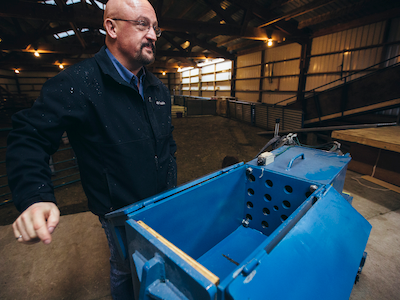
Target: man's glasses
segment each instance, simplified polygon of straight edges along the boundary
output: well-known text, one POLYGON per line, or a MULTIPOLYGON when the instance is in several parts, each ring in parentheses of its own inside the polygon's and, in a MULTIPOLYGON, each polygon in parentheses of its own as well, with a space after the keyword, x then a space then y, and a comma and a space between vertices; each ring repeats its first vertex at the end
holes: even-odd
POLYGON ((161 29, 157 26, 153 26, 152 27, 148 21, 144 20, 132 20, 120 19, 116 18, 111 20, 119 21, 123 21, 135 23, 137 24, 137 28, 141 31, 149 31, 151 26, 152 28, 154 29, 156 36, 158 39, 161 35, 161 29))

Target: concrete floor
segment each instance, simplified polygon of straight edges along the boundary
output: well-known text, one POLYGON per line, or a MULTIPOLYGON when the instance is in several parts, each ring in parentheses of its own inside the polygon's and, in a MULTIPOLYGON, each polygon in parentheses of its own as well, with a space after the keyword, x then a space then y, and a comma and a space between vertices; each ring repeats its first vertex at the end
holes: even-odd
MULTIPOLYGON (((106 239, 97 217, 88 212, 62 216, 60 223, 53 235, 53 242, 49 245, 38 244, 27 246, 16 242, 10 225, 0 227, 0 299, 111 299, 109 287, 109 267, 108 260, 109 252, 106 239)), ((367 246, 368 257, 359 281, 354 287, 350 298, 351 300, 400 299, 400 226, 400 194, 377 185, 360 178, 360 174, 348 171, 344 189, 354 197, 353 205, 373 226, 367 246)), ((235 147, 244 147, 255 155, 260 148, 248 142, 235 145, 235 147)), ((239 122, 239 126, 233 131, 234 135, 239 136, 238 131, 245 131, 249 129, 239 122)), ((208 122, 196 117, 195 121, 186 120, 181 122, 208 122)), ((176 125, 178 136, 180 127, 176 125)), ((228 126, 236 125, 229 121, 228 126)), ((255 129, 250 129, 256 132, 261 130, 255 129)))

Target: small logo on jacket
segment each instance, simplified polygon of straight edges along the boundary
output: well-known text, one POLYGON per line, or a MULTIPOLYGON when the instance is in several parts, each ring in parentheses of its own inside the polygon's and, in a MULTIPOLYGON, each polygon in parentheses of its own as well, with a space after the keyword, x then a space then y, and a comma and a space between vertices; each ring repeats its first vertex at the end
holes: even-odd
POLYGON ((158 101, 158 99, 155 103, 157 104, 155 105, 159 105, 162 106, 166 104, 166 102, 164 101, 158 101))

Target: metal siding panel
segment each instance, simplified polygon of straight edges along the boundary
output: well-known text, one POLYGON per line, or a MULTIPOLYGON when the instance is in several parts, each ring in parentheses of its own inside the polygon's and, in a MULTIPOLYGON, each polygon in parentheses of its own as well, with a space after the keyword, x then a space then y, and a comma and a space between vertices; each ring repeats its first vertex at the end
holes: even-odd
POLYGON ((239 90, 257 91, 259 90, 259 80, 255 79, 253 80, 244 80, 236 81, 236 89, 239 90))
POLYGON ((259 98, 259 93, 257 92, 236 92, 235 94, 238 99, 240 100, 252 102, 257 102, 259 98))
POLYGON ((270 128, 274 128, 276 123, 276 119, 280 119, 282 122, 282 108, 270 107, 269 106, 268 113, 268 127, 270 128))
POLYGON ((255 108, 255 123, 257 127, 268 129, 267 118, 267 109, 268 109, 266 105, 256 105, 255 108))
POLYGON ((229 114, 231 115, 228 115, 232 118, 236 118, 236 106, 235 102, 228 102, 229 104, 229 114))
POLYGON ((213 97, 214 96, 214 92, 212 91, 202 91, 202 97, 213 97))
POLYGON ((299 80, 298 76, 294 76, 292 77, 285 77, 280 79, 280 83, 279 88, 280 91, 297 91, 298 84, 298 80, 299 80))
POLYGON ((200 100, 198 101, 202 101, 202 114, 205 115, 215 115, 216 113, 216 100, 200 100))
POLYGON ((278 88, 278 79, 276 78, 271 80, 273 81, 271 83, 269 78, 264 78, 263 80, 262 89, 265 90, 277 90, 278 88))
POLYGON ((265 62, 279 61, 284 60, 300 57, 301 53, 301 45, 293 43, 293 44, 283 46, 274 48, 269 48, 265 50, 265 62))
POLYGON ((371 29, 371 25, 367 25, 360 28, 360 43, 361 47, 364 47, 368 45, 368 37, 370 33, 371 29))
POLYGON ((246 123, 251 123, 251 105, 249 104, 242 104, 243 114, 243 121, 248 122, 246 123))
POLYGON ((300 60, 295 60, 291 61, 288 61, 276 63, 274 65, 274 75, 276 76, 291 75, 295 75, 299 74, 300 70, 299 66, 300 60))
POLYGON ((284 109, 283 114, 284 114, 283 119, 284 117, 283 123, 282 130, 294 130, 302 128, 302 112, 296 110, 284 109))
POLYGON ((341 81, 338 81, 332 84, 325 86, 321 88, 317 88, 323 85, 338 79, 341 77, 338 75, 318 75, 316 76, 308 76, 307 79, 306 90, 309 91, 313 90, 322 91, 333 87, 338 85, 342 83, 341 81))
POLYGON ((264 92, 262 95, 262 103, 273 104, 283 101, 282 103, 279 104, 285 105, 287 103, 292 102, 296 100, 296 99, 297 98, 292 96, 296 96, 296 92, 290 93, 282 93, 264 92), (289 99, 288 101, 284 101, 285 100, 286 100, 289 99))
POLYGON ((225 97, 229 97, 231 96, 231 92, 229 91, 222 91, 220 90, 216 92, 217 97, 218 96, 225 97))
POLYGON ((236 119, 241 120, 243 119, 243 115, 242 104, 240 103, 236 103, 236 108, 235 106, 236 110, 236 119))
POLYGON ((188 116, 195 115, 200 115, 202 110, 201 107, 201 103, 197 100, 190 99, 186 99, 187 114, 188 116))
POLYGON ((256 65, 261 63, 261 56, 262 52, 260 51, 258 52, 252 53, 244 55, 238 56, 237 61, 237 67, 239 68, 252 65, 256 65))
POLYGON ((397 19, 392 19, 391 24, 391 28, 388 39, 388 42, 392 42, 400 40, 400 18, 395 18, 397 19))
POLYGON ((241 79, 245 78, 249 78, 260 77, 261 75, 261 66, 252 66, 254 67, 249 67, 237 70, 236 78, 241 79))

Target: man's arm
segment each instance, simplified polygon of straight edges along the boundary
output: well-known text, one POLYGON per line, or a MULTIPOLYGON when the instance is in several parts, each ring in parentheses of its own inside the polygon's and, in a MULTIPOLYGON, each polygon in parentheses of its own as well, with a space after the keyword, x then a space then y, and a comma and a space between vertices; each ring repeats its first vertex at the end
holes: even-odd
POLYGON ((13 195, 13 201, 18 210, 22 213, 14 223, 13 227, 15 236, 20 242, 33 243, 41 240, 45 243, 51 242, 51 234, 59 221, 59 211, 56 205, 51 177, 51 171, 49 167, 49 158, 58 148, 63 133, 70 125, 72 120, 76 119, 76 115, 80 113, 69 93, 62 93, 63 88, 68 92, 73 83, 64 76, 58 76, 54 79, 50 79, 43 87, 42 93, 31 108, 17 113, 12 117, 14 129, 9 133, 6 160, 9 185, 13 195), (66 111, 66 107, 71 109, 66 111))

